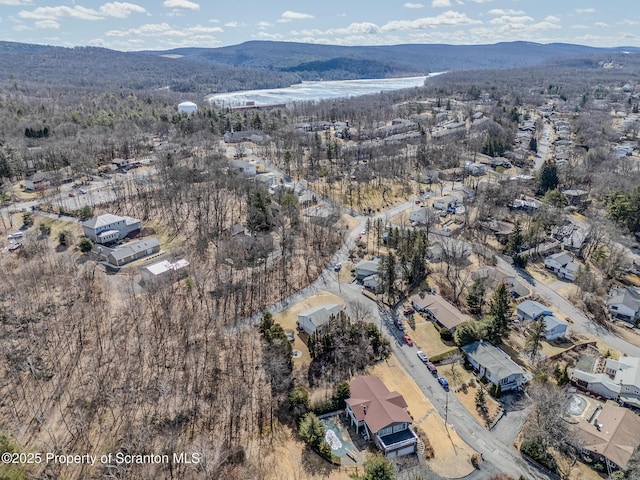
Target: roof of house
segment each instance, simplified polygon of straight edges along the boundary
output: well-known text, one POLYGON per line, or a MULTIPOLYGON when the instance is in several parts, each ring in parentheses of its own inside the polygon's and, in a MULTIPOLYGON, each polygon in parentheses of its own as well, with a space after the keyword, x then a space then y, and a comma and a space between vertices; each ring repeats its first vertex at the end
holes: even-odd
POLYGON ((37 172, 25 178, 33 182, 37 182, 49 180, 52 176, 53 175, 49 172, 37 172))
POLYGON ((327 320, 333 315, 337 315, 340 311, 344 310, 342 306, 338 304, 326 304, 310 308, 298 314, 298 318, 302 317, 306 317, 317 327, 319 326, 327 320))
POLYGON ((620 386, 612 381, 608 375, 604 373, 600 373, 596 374, 579 370, 573 370, 571 374, 571 378, 577 380, 584 382, 588 384, 593 384, 598 383, 602 385, 609 390, 618 394, 620 393, 620 386))
POLYGON ((501 283, 504 283, 509 286, 513 285, 515 282, 515 277, 506 274, 502 272, 496 268, 487 266, 488 267, 482 267, 476 270, 471 273, 471 278, 474 280, 481 280, 479 279, 489 280, 493 285, 497 285, 501 283))
POLYGON ((372 260, 363 260, 354 266, 356 270, 364 270, 373 272, 377 272, 379 267, 380 261, 380 259, 376 259, 372 260))
POLYGON ((571 262, 573 258, 569 253, 563 251, 555 254, 550 255, 545 258, 545 260, 553 260, 564 266, 571 262))
POLYGON ((612 289, 609 294, 609 298, 607 300, 607 305, 623 305, 631 309, 636 312, 640 310, 640 292, 637 288, 631 287, 618 287, 612 289))
POLYGON ((113 257, 116 261, 124 259, 151 248, 159 247, 160 243, 158 239, 151 237, 152 238, 145 239, 130 243, 114 250, 108 255, 113 257))
POLYGON ((542 315, 551 315, 552 313, 548 308, 536 301, 530 300, 525 300, 517 306, 517 311, 525 315, 534 319, 542 315))
POLYGON ((618 360, 618 369, 616 373, 614 381, 619 384, 624 385, 634 385, 640 388, 640 358, 624 356, 618 360))
POLYGON ((456 327, 460 324, 472 320, 469 316, 463 313, 454 306, 448 302, 440 295, 426 294, 422 296, 418 295, 413 295, 409 300, 421 310, 427 309, 437 318, 438 322, 448 329, 452 329, 456 327))
POLYGON ((552 315, 550 316, 545 316, 543 317, 545 324, 545 329, 547 332, 551 331, 557 327, 562 326, 566 328, 568 327, 568 323, 552 315))
POLYGON ((102 214, 94 217, 82 223, 82 225, 91 228, 98 228, 116 223, 120 221, 124 220, 124 217, 112 214, 102 214))
POLYGON ((506 353, 489 343, 481 340, 464 346, 460 348, 471 358, 472 358, 480 365, 484 367, 494 376, 500 379, 505 378, 511 375, 525 375, 525 371, 510 358, 506 353))
POLYGON ((167 260, 163 260, 146 266, 143 268, 151 273, 151 274, 156 276, 161 275, 169 271, 177 271, 188 266, 189 262, 184 259, 182 259, 172 263, 167 260))
POLYGON ((376 432, 394 423, 411 423, 412 419, 405 410, 407 404, 402 395, 395 391, 389 391, 382 381, 377 376, 360 376, 350 381, 350 397, 346 401, 358 421, 364 420, 371 431, 376 432))
POLYGON ((636 448, 640 445, 640 417, 630 410, 626 408, 607 403, 599 413, 593 424, 589 423, 584 419, 580 421, 574 429, 580 446, 585 449, 606 457, 620 467, 625 469, 636 448))

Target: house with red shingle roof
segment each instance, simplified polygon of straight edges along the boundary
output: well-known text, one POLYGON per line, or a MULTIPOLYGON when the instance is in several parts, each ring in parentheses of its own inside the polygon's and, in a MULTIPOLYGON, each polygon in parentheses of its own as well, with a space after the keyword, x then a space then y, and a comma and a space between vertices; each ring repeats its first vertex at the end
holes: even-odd
POLYGON ((418 439, 411 427, 412 419, 406 411, 407 403, 399 392, 389 391, 380 378, 373 376, 360 376, 351 381, 350 386, 351 397, 346 400, 346 414, 357 431, 366 438, 372 440, 379 449, 389 458, 415 453, 418 439))

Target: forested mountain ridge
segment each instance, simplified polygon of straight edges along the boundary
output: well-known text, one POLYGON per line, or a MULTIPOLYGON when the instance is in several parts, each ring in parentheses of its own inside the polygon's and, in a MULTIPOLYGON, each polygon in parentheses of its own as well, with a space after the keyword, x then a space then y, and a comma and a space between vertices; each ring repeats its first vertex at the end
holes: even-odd
POLYGON ((137 90, 168 89, 175 92, 203 94, 239 90, 285 87, 306 80, 329 80, 396 77, 426 74, 430 72, 481 69, 502 69, 538 65, 553 60, 558 61, 628 52, 640 52, 637 47, 597 48, 567 44, 540 44, 528 42, 513 42, 490 45, 429 45, 357 46, 353 47, 285 42, 251 41, 239 45, 216 48, 183 48, 161 51, 123 52, 95 47, 79 47, 71 48, 4 42, 0 42, 0 81, 18 82, 100 89, 126 89, 137 90))

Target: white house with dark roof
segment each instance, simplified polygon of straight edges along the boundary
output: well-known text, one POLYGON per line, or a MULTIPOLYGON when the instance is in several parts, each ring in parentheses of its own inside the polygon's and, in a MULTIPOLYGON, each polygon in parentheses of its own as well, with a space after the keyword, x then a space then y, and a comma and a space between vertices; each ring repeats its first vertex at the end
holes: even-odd
POLYGON ((527 320, 532 321, 544 316, 552 316, 553 314, 549 309, 540 303, 536 301, 530 300, 525 300, 517 306, 516 312, 517 318, 521 321, 525 321, 527 320))
POLYGON ((357 432, 374 442, 387 458, 392 458, 411 454, 415 452, 417 448, 418 437, 411 427, 412 419, 407 412, 407 404, 402 395, 394 391, 390 391, 378 377, 372 376, 362 376, 354 379, 350 382, 350 398, 345 400, 346 406, 345 415, 357 432))
POLYGON ((94 217, 82 223, 83 232, 85 236, 91 239, 94 243, 101 244, 108 244, 123 239, 128 235, 141 229, 141 221, 132 217, 109 214, 105 214, 94 217))
POLYGON ((608 309, 613 318, 623 320, 630 323, 635 324, 640 320, 640 290, 633 287, 619 287, 611 289, 606 301, 608 309))
POLYGON ((25 178, 25 189, 30 191, 34 191, 40 188, 44 189, 50 185, 52 177, 52 174, 48 172, 37 172, 31 175, 30 175, 25 178))
POLYGON ((297 322, 299 329, 311 335, 321 326, 328 322, 332 316, 337 316, 340 312, 344 310, 343 306, 338 304, 327 304, 310 308, 298 314, 298 318, 297 322))
POLYGON ((513 390, 518 388, 525 384, 530 378, 522 368, 517 364, 503 351, 485 341, 480 340, 461 347, 467 359, 477 373, 481 377, 485 377, 493 384, 500 387, 502 392, 513 390))

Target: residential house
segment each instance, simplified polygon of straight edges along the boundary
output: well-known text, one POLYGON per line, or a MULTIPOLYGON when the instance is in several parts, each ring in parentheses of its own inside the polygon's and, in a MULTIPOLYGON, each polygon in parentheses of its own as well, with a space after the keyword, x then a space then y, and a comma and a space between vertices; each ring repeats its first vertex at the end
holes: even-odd
POLYGON ((410 213, 409 218, 410 222, 415 223, 419 225, 428 225, 434 223, 438 218, 437 213, 431 207, 423 206, 411 212, 410 213))
POLYGON ((232 143, 251 142, 257 144, 263 144, 267 143, 271 138, 263 132, 258 130, 250 130, 248 131, 228 132, 224 134, 224 143, 232 143))
POLYGON ((583 207, 588 201, 588 191, 577 189, 569 189, 561 192, 563 194, 568 198, 569 205, 577 207, 583 207))
POLYGON ((115 249, 108 249, 109 251, 106 255, 106 259, 109 264, 119 267, 136 260, 159 252, 160 250, 160 242, 154 237, 130 243, 115 249))
POLYGON ((350 382, 350 398, 345 400, 346 406, 345 414, 356 431, 374 442, 387 458, 392 458, 411 454, 416 452, 418 440, 417 436, 411 427, 412 419, 407 412, 407 404, 402 395, 395 391, 389 391, 382 381, 376 376, 362 376, 354 379, 350 382))
POLYGON ((614 400, 619 402, 636 408, 640 408, 640 358, 634 357, 623 356, 619 360, 607 359, 605 363, 604 373, 595 373, 584 371, 577 369, 571 373, 571 379, 574 384, 583 389, 605 398, 614 400))
POLYGON ((572 281, 574 281, 579 268, 581 265, 574 261, 573 257, 568 253, 563 251, 549 256, 545 258, 545 268, 546 268, 556 273, 558 277, 572 281))
POLYGON ((512 297, 517 298, 528 295, 531 292, 519 282, 516 280, 515 276, 505 274, 496 268, 487 266, 471 272, 471 276, 472 280, 483 280, 486 286, 492 289, 497 288, 500 284, 504 283, 507 287, 512 297))
POLYGON ((363 279, 363 283, 364 287, 374 292, 377 292, 380 285, 380 278, 378 274, 373 274, 363 279))
POLYGON ((101 244, 107 244, 121 240, 130 235, 141 230, 141 221, 132 217, 109 214, 105 214, 94 217, 82 223, 83 232, 85 236, 91 239, 94 243, 101 244))
POLYGON ((447 328, 450 332, 454 332, 456 327, 460 324, 472 320, 469 316, 463 313, 447 301, 441 295, 425 293, 413 295, 409 300, 416 311, 424 313, 442 328, 447 328))
POLYGON ((545 321, 545 339, 548 341, 565 338, 568 332, 568 323, 565 322, 552 315, 548 316, 544 316, 537 321, 545 321))
POLYGON ((451 195, 447 195, 439 199, 435 199, 433 202, 433 208, 439 210, 444 211, 448 211, 456 203, 456 199, 451 195))
POLYGON ((164 282, 168 283, 183 278, 187 275, 189 263, 186 259, 181 259, 171 263, 169 260, 164 260, 150 264, 141 268, 141 274, 145 285, 158 284, 164 282))
POLYGON ((474 176, 480 176, 485 174, 485 165, 481 163, 475 162, 467 162, 465 165, 465 171, 471 175, 474 176))
POLYGON ((355 269, 355 274, 356 280, 362 281, 366 278, 377 273, 380 264, 380 260, 381 259, 377 258, 372 260, 363 260, 356 264, 355 269))
POLYGON ((327 305, 322 305, 308 309, 298 314, 297 324, 299 329, 311 335, 321 326, 328 322, 332 316, 337 316, 340 312, 344 310, 343 306, 336 304, 325 304, 327 305))
POLYGON ((439 240, 427 248, 427 256, 431 262, 439 262, 443 261, 448 262, 460 262, 467 258, 471 255, 473 248, 470 243, 465 241, 447 237, 442 235, 447 232, 442 232, 439 240))
POLYGON ((551 316, 554 314, 548 308, 536 301, 530 300, 525 300, 517 306, 516 312, 518 320, 523 321, 534 321, 541 317, 546 316, 551 316))
POLYGON ((240 160, 232 160, 230 163, 233 168, 238 171, 248 176, 255 176, 257 173, 257 169, 256 165, 246 161, 240 160))
POLYGON ((633 454, 640 445, 640 416, 629 409, 608 403, 606 403, 599 412, 595 418, 583 419, 572 429, 577 439, 577 447, 581 449, 582 453, 588 456, 593 460, 604 462, 608 465, 608 470, 619 469, 626 469, 633 454))
POLYGON ((634 324, 640 320, 640 290, 634 287, 617 287, 611 289, 606 301, 608 309, 612 317, 618 319, 634 324))
POLYGON ((25 179, 25 189, 30 191, 41 190, 45 189, 51 184, 52 178, 52 174, 48 172, 37 172, 32 175, 27 176, 25 179))
POLYGON ((502 392, 518 389, 528 381, 529 377, 524 370, 509 357, 506 353, 489 343, 482 340, 461 347, 467 359, 479 376, 484 377, 496 386, 500 386, 502 392))

